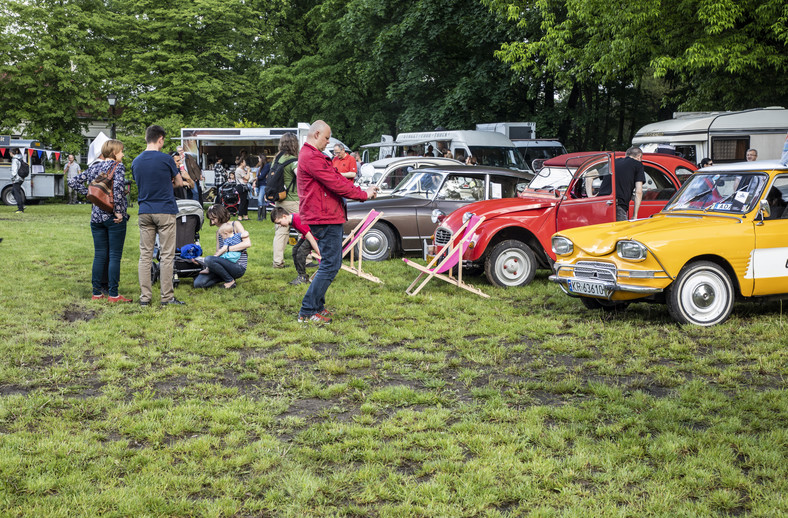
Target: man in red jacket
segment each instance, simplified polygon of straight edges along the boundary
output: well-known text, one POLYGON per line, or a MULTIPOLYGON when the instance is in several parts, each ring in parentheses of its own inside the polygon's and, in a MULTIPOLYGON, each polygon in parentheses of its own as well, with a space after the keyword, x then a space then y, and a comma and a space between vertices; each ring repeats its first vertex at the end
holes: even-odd
POLYGON ((300 202, 299 210, 301 221, 309 226, 313 235, 317 239, 321 260, 319 268, 303 299, 299 313, 298 322, 305 323, 327 324, 331 322, 331 312, 325 308, 325 293, 341 267, 342 255, 343 224, 346 220, 346 213, 343 197, 362 201, 375 198, 377 193, 377 187, 373 186, 365 191, 354 185, 352 181, 342 176, 333 166, 330 158, 323 153, 331 137, 331 129, 323 120, 317 120, 310 126, 306 141, 299 153, 298 163, 297 186, 300 202))

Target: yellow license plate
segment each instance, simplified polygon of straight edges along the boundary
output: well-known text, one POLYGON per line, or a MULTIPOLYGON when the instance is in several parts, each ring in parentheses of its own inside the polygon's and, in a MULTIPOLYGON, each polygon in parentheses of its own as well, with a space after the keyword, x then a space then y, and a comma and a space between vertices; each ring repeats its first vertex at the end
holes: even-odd
POLYGON ((288 240, 289 245, 293 246, 297 243, 297 239, 294 237, 289 237, 288 240))

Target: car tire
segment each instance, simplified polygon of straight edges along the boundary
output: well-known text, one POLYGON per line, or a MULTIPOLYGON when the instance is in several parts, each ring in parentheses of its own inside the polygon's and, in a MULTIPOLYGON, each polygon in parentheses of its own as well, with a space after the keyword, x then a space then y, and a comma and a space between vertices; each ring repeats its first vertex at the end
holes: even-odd
MULTIPOLYGON (((2 192, 2 200, 3 204, 10 206, 17 206, 16 200, 13 194, 11 185, 7 186, 2 192)), ((24 203, 25 194, 24 196, 24 191, 22 191, 23 201, 24 203)))
POLYGON ((492 284, 501 287, 508 287, 525 286, 533 280, 537 267, 536 257, 532 249, 526 244, 517 240, 507 240, 495 245, 485 262, 485 275, 492 284))
POLYGON ((708 261, 697 261, 684 266, 671 286, 667 298, 668 311, 677 322, 684 324, 692 324, 702 326, 711 326, 724 322, 731 314, 735 296, 732 282, 730 277, 724 269, 715 263, 708 261))
POLYGON ((629 302, 617 302, 601 299, 589 297, 580 297, 581 302, 588 310, 603 310, 610 313, 624 310, 629 306, 629 302))
MULTIPOLYGON (((382 261, 387 260, 392 257, 396 249, 397 245, 395 233, 387 224, 378 222, 365 233, 361 243, 363 259, 371 261, 382 261)), ((355 252, 359 254, 358 245, 355 252)))

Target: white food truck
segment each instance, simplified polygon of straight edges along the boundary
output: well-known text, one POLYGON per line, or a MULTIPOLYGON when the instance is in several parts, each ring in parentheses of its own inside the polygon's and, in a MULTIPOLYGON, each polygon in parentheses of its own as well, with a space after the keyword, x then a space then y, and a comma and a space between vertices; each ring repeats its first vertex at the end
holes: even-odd
POLYGON ((0 136, 0 198, 5 205, 16 205, 16 201, 12 193, 11 176, 11 164, 10 149, 17 147, 20 151, 20 157, 30 166, 30 175, 22 182, 22 188, 25 200, 38 200, 66 194, 64 176, 60 164, 61 152, 47 149, 38 141, 26 139, 12 139, 8 136, 0 136), (59 173, 45 173, 45 164, 52 161, 59 173))
POLYGON ((781 107, 769 107, 738 111, 714 112, 676 112, 673 119, 652 123, 641 128, 635 135, 632 142, 647 152, 674 151, 690 161, 697 163, 704 158, 710 158, 716 163, 745 161, 747 150, 753 148, 757 150, 759 160, 779 159, 788 129, 788 109, 781 107))

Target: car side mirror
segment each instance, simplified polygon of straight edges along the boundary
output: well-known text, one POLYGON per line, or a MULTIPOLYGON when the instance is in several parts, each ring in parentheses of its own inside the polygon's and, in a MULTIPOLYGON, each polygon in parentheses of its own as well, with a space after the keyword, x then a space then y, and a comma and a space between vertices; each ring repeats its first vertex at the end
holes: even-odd
POLYGON ((771 208, 767 200, 761 199, 759 206, 759 214, 761 217, 761 221, 768 219, 771 215, 771 208))

